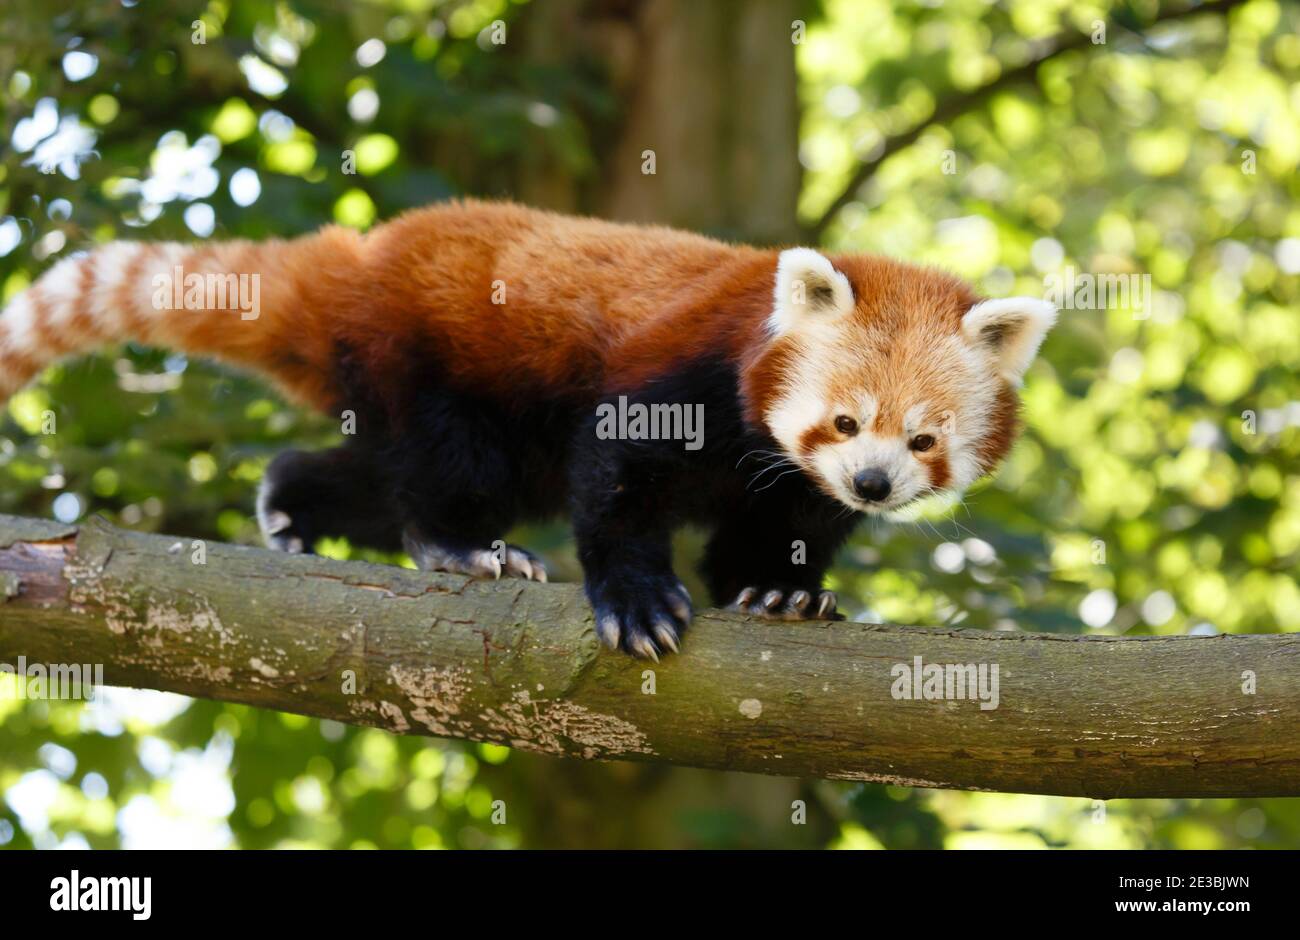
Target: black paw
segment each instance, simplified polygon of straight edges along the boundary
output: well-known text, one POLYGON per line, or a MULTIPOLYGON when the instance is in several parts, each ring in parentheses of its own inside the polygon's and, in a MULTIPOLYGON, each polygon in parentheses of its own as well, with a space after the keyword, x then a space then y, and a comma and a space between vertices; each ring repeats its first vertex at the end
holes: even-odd
POLYGON ((597 585, 588 583, 587 592, 595 617, 597 635, 605 646, 611 649, 621 649, 636 657, 658 661, 660 653, 678 652, 682 633, 691 620, 692 612, 690 597, 684 585, 671 574, 661 575, 625 574, 597 585))
POLYGON ((264 484, 258 495, 256 515, 262 537, 269 549, 297 554, 310 553, 315 540, 314 535, 304 523, 303 513, 298 518, 276 505, 274 489, 264 484))
POLYGON ((452 545, 428 539, 409 526, 403 534, 403 546, 419 569, 427 571, 440 571, 465 574, 472 577, 497 579, 508 577, 545 582, 549 579, 542 560, 527 550, 499 541, 486 548, 452 545))
POLYGON ((745 587, 726 609, 771 619, 794 621, 799 620, 843 620, 845 616, 836 611, 837 598, 834 592, 825 589, 814 594, 806 590, 777 588, 765 590, 757 587, 745 587))
POLYGON ((258 512, 259 527, 265 543, 269 549, 295 554, 309 553, 311 548, 307 535, 295 528, 292 517, 280 510, 272 510, 265 513, 258 512))
POLYGON ((259 487, 256 503, 256 517, 264 543, 273 550, 296 554, 311 554, 317 538, 324 534, 336 534, 322 529, 321 523, 327 521, 331 512, 337 510, 337 506, 319 480, 320 464, 317 456, 298 451, 285 451, 278 455, 268 467, 259 487))

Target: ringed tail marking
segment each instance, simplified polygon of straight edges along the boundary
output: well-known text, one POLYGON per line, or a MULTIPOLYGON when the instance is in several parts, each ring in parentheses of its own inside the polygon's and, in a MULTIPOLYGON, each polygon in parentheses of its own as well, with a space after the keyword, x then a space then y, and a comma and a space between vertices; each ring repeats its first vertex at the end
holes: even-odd
POLYGON ((186 244, 118 241, 62 259, 6 305, 0 316, 0 405, 54 361, 129 340, 252 368, 273 380, 294 400, 324 408, 331 398, 332 349, 323 298, 311 282, 311 271, 319 272, 320 253, 310 239, 300 242, 186 244))

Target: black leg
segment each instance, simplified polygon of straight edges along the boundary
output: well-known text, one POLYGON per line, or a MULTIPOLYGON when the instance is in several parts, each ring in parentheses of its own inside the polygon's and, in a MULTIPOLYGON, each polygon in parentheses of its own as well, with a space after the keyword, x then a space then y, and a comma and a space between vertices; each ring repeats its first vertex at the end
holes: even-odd
POLYGON ((604 644, 642 658, 657 659, 661 653, 678 650, 681 634, 691 619, 690 597, 672 570, 670 539, 675 520, 671 508, 674 485, 645 443, 598 439, 586 428, 575 447, 570 482, 573 526, 585 578, 585 590, 595 616, 597 633, 604 644))
POLYGON ((317 452, 287 451, 278 455, 267 469, 258 495, 257 514, 260 528, 268 546, 282 551, 310 553, 317 538, 344 536, 357 545, 384 550, 398 550, 401 546, 399 517, 383 478, 371 455, 360 447, 347 446, 317 452))
POLYGON ((463 573, 478 577, 510 576, 546 581, 545 567, 535 555, 501 540, 520 514, 521 470, 506 421, 490 406, 465 396, 439 390, 422 394, 406 428, 391 433, 383 458, 395 483, 394 497, 403 521, 401 536, 403 545, 421 569, 463 573))
POLYGON ((722 520, 708 544, 701 566, 702 573, 716 603, 761 616, 783 619, 843 619, 837 614, 835 594, 822 589, 823 579, 836 553, 857 521, 813 500, 807 501, 776 499, 757 501, 735 517, 722 520))

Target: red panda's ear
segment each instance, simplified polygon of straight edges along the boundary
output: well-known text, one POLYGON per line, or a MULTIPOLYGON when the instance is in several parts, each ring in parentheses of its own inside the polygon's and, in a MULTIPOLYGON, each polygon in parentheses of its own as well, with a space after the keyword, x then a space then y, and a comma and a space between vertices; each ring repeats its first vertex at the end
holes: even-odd
POLYGON ((999 373, 1014 385, 1020 384, 1023 375, 1036 354, 1043 339, 1056 320, 1057 309, 1050 301, 1031 297, 1012 297, 984 301, 976 304, 962 317, 962 331, 969 342, 990 352, 995 358, 999 373))
POLYGON ((798 328, 805 323, 831 321, 851 311, 854 305, 853 291, 847 277, 836 269, 826 257, 816 251, 806 248, 793 248, 781 252, 778 260, 774 294, 774 308, 769 322, 774 335, 780 335, 798 328))

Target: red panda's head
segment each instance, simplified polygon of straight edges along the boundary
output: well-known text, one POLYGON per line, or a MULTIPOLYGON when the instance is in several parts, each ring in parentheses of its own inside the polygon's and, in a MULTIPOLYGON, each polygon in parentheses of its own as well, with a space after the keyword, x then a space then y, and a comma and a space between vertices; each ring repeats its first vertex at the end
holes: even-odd
POLYGON ((964 281, 943 272, 870 256, 826 256, 807 248, 794 248, 780 253, 767 342, 748 370, 750 408, 784 450, 825 492, 853 509, 868 512, 892 511, 931 493, 960 492, 997 465, 1017 435, 1017 387, 1057 313, 1048 301, 1024 297, 982 301, 964 281))

